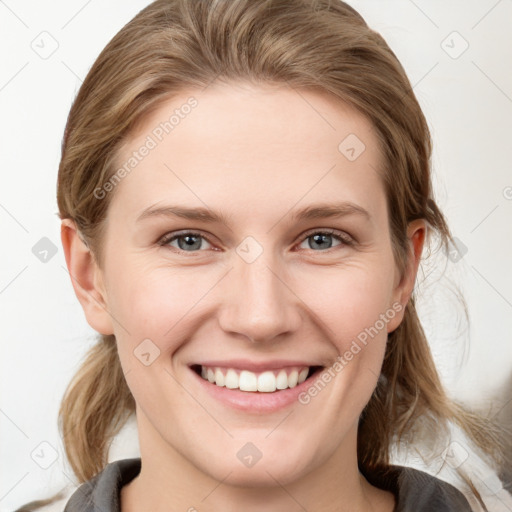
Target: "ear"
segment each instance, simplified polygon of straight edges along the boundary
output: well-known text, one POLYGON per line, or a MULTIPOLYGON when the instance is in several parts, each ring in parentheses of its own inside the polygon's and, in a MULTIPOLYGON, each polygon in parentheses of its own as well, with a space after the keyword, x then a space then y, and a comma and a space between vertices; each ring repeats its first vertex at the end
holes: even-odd
POLYGON ((61 238, 67 266, 75 293, 84 311, 88 323, 93 329, 102 334, 113 334, 112 319, 107 307, 106 294, 101 271, 96 262, 90 250, 82 240, 75 224, 71 219, 63 219, 61 225, 61 238))
POLYGON ((401 276, 398 276, 397 282, 393 291, 393 298, 392 303, 395 306, 389 306, 396 311, 399 310, 393 319, 388 322, 387 329, 389 333, 396 329, 400 324, 405 313, 406 306, 413 292, 417 273, 426 237, 427 223, 425 219, 417 219, 409 223, 407 231, 407 235, 409 243, 409 248, 406 268, 401 276))

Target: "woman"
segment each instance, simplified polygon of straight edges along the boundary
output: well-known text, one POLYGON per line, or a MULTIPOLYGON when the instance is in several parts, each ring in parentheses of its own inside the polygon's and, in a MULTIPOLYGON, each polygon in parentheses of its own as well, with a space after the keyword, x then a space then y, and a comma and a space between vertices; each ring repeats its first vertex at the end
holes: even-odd
POLYGON ((474 493, 467 497, 452 485, 420 471, 390 464, 390 451, 398 442, 422 445, 437 456, 450 446, 449 425, 461 428, 473 445, 500 465, 498 436, 493 428, 449 399, 441 385, 416 311, 413 289, 423 249, 436 234, 446 247, 451 233, 433 198, 429 164, 431 145, 427 124, 403 68, 382 38, 347 4, 325 0, 157 0, 141 12, 116 35, 99 56, 80 89, 68 118, 58 178, 58 199, 64 250, 74 289, 90 325, 101 335, 65 395, 59 415, 67 456, 79 481, 84 483, 67 502, 65 512, 100 509, 104 511, 167 510, 449 511, 486 510, 487 506, 461 464, 457 469, 474 493), (141 457, 106 464, 108 444, 130 414, 136 413, 141 457))

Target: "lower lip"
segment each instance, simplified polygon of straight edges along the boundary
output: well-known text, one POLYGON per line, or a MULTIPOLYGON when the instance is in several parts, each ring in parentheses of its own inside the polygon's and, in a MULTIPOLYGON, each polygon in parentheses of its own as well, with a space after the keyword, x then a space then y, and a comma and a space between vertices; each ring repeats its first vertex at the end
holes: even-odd
POLYGON ((219 386, 204 379, 193 370, 189 368, 192 373, 206 392, 219 401, 231 407, 245 412, 258 413, 269 413, 278 411, 298 401, 299 395, 310 387, 323 370, 318 371, 303 382, 292 388, 270 392, 249 392, 219 386))

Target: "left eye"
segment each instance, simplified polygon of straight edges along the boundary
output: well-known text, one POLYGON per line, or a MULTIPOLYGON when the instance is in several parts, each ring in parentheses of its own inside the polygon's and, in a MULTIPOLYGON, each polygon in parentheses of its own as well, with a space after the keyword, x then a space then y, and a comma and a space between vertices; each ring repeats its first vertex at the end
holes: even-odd
MULTIPOLYGON (((196 249, 201 249, 203 240, 211 246, 210 242, 201 234, 192 232, 185 232, 180 234, 168 234, 163 236, 158 243, 161 246, 171 246, 183 252, 197 252, 196 249), (177 247, 172 245, 173 242, 177 242, 177 247)), ((343 245, 348 246, 353 244, 353 240, 348 234, 334 230, 313 231, 306 235, 302 243, 312 240, 306 249, 316 249, 314 248, 327 249, 333 247, 332 238, 340 242, 336 245, 343 245)))
POLYGON ((331 230, 326 231, 319 231, 308 234, 305 239, 303 243, 309 240, 312 241, 308 244, 310 249, 316 246, 322 249, 328 249, 332 247, 332 239, 338 240, 338 245, 350 245, 351 241, 350 237, 344 233, 331 230))

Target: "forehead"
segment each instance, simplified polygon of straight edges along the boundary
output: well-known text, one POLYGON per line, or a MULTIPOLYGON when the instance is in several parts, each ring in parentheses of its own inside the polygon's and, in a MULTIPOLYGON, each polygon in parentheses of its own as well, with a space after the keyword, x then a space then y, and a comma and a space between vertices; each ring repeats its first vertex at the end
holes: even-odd
POLYGON ((213 83, 205 89, 187 89, 163 102, 147 116, 125 142, 117 156, 117 168, 123 167, 128 171, 116 186, 113 202, 127 214, 134 216, 147 206, 170 197, 200 206, 231 206, 246 210, 251 207, 262 213, 271 206, 275 207, 322 200, 348 199, 378 206, 383 192, 379 172, 382 163, 378 139, 370 121, 349 105, 322 92, 293 89, 285 85, 235 83, 223 84, 213 83), (143 156, 137 155, 144 146, 148 147, 143 156))

